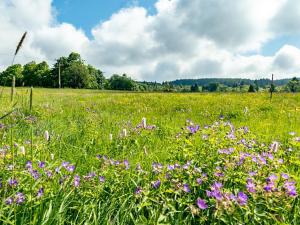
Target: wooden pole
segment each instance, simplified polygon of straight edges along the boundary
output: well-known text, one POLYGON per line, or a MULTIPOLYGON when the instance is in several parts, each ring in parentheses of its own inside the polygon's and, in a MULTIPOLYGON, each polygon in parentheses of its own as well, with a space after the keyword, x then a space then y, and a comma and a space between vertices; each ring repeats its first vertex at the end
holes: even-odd
POLYGON ((61 87, 61 75, 60 62, 59 63, 59 90, 61 87))
POLYGON ((271 101, 273 96, 274 82, 274 76, 272 73, 272 80, 270 90, 270 99, 271 101))

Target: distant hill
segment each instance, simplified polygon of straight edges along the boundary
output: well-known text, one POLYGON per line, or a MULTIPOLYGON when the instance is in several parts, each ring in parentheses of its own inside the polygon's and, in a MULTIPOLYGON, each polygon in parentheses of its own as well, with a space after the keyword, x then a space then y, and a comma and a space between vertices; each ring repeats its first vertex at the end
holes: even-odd
MULTIPOLYGON (((258 86, 263 87, 267 85, 270 85, 271 81, 270 79, 265 79, 253 80, 249 79, 229 78, 204 78, 200 79, 182 79, 171 81, 169 83, 176 86, 181 86, 179 85, 185 86, 189 86, 197 84, 197 85, 201 86, 205 86, 211 83, 217 83, 225 85, 230 87, 234 87, 240 85, 246 85, 255 84, 255 82, 258 86)), ((286 85, 291 79, 282 79, 278 80, 274 80, 274 85, 279 86, 286 85)))

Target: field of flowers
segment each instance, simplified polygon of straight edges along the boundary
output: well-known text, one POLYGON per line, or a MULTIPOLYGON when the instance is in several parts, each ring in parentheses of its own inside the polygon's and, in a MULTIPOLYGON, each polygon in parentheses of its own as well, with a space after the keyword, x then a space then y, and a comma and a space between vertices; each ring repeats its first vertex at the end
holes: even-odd
POLYGON ((1 96, 0 117, 7 115, 0 120, 0 209, 0 224, 259 224, 300 224, 300 95, 286 94, 275 94, 271 102, 267 94, 189 94, 104 92, 85 90, 67 90, 34 89, 33 94, 33 108, 29 107, 29 89, 18 89, 13 102, 10 101, 9 90, 5 89, 1 96))

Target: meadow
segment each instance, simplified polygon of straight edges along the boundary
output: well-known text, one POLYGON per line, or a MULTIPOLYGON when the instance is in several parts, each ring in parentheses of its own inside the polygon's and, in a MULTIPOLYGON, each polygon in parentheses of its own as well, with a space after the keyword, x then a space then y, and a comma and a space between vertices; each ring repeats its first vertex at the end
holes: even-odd
POLYGON ((144 93, 86 90, 60 89, 33 89, 32 108, 30 110, 30 89, 18 88, 13 101, 10 100, 10 89, 4 89, 0 99, 0 117, 11 111, 9 115, 0 120, 0 148, 1 152, 0 193, 0 220, 2 224, 271 224, 300 224, 300 205, 298 196, 300 185, 299 173, 300 163, 300 94, 275 93, 271 102, 268 93, 144 93))

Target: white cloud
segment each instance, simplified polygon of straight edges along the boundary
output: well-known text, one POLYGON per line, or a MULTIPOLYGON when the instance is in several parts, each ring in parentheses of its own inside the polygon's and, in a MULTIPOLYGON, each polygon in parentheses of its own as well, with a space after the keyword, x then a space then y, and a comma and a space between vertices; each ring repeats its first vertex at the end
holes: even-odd
POLYGON ((272 56, 264 56, 260 54, 261 47, 269 41, 285 34, 292 35, 298 33, 299 27, 296 19, 300 14, 300 7, 296 0, 188 0, 158 0, 155 6, 158 12, 154 15, 149 15, 146 9, 135 4, 121 10, 112 15, 110 19, 99 24, 92 29, 92 39, 88 38, 82 30, 75 28, 72 24, 60 23, 55 19, 55 10, 51 4, 52 0, 1 0, 0 5, 0 68, 9 65, 17 42, 24 31, 28 30, 28 37, 21 52, 17 59, 18 63, 25 63, 32 60, 46 60, 51 63, 61 55, 67 55, 73 51, 79 52, 87 62, 96 66, 106 72, 107 76, 113 73, 128 73, 136 79, 142 79, 162 81, 181 78, 204 77, 212 76, 217 77, 248 77, 257 78, 273 73, 278 73, 278 76, 288 76, 299 71, 300 50, 293 46, 285 45, 272 56))

